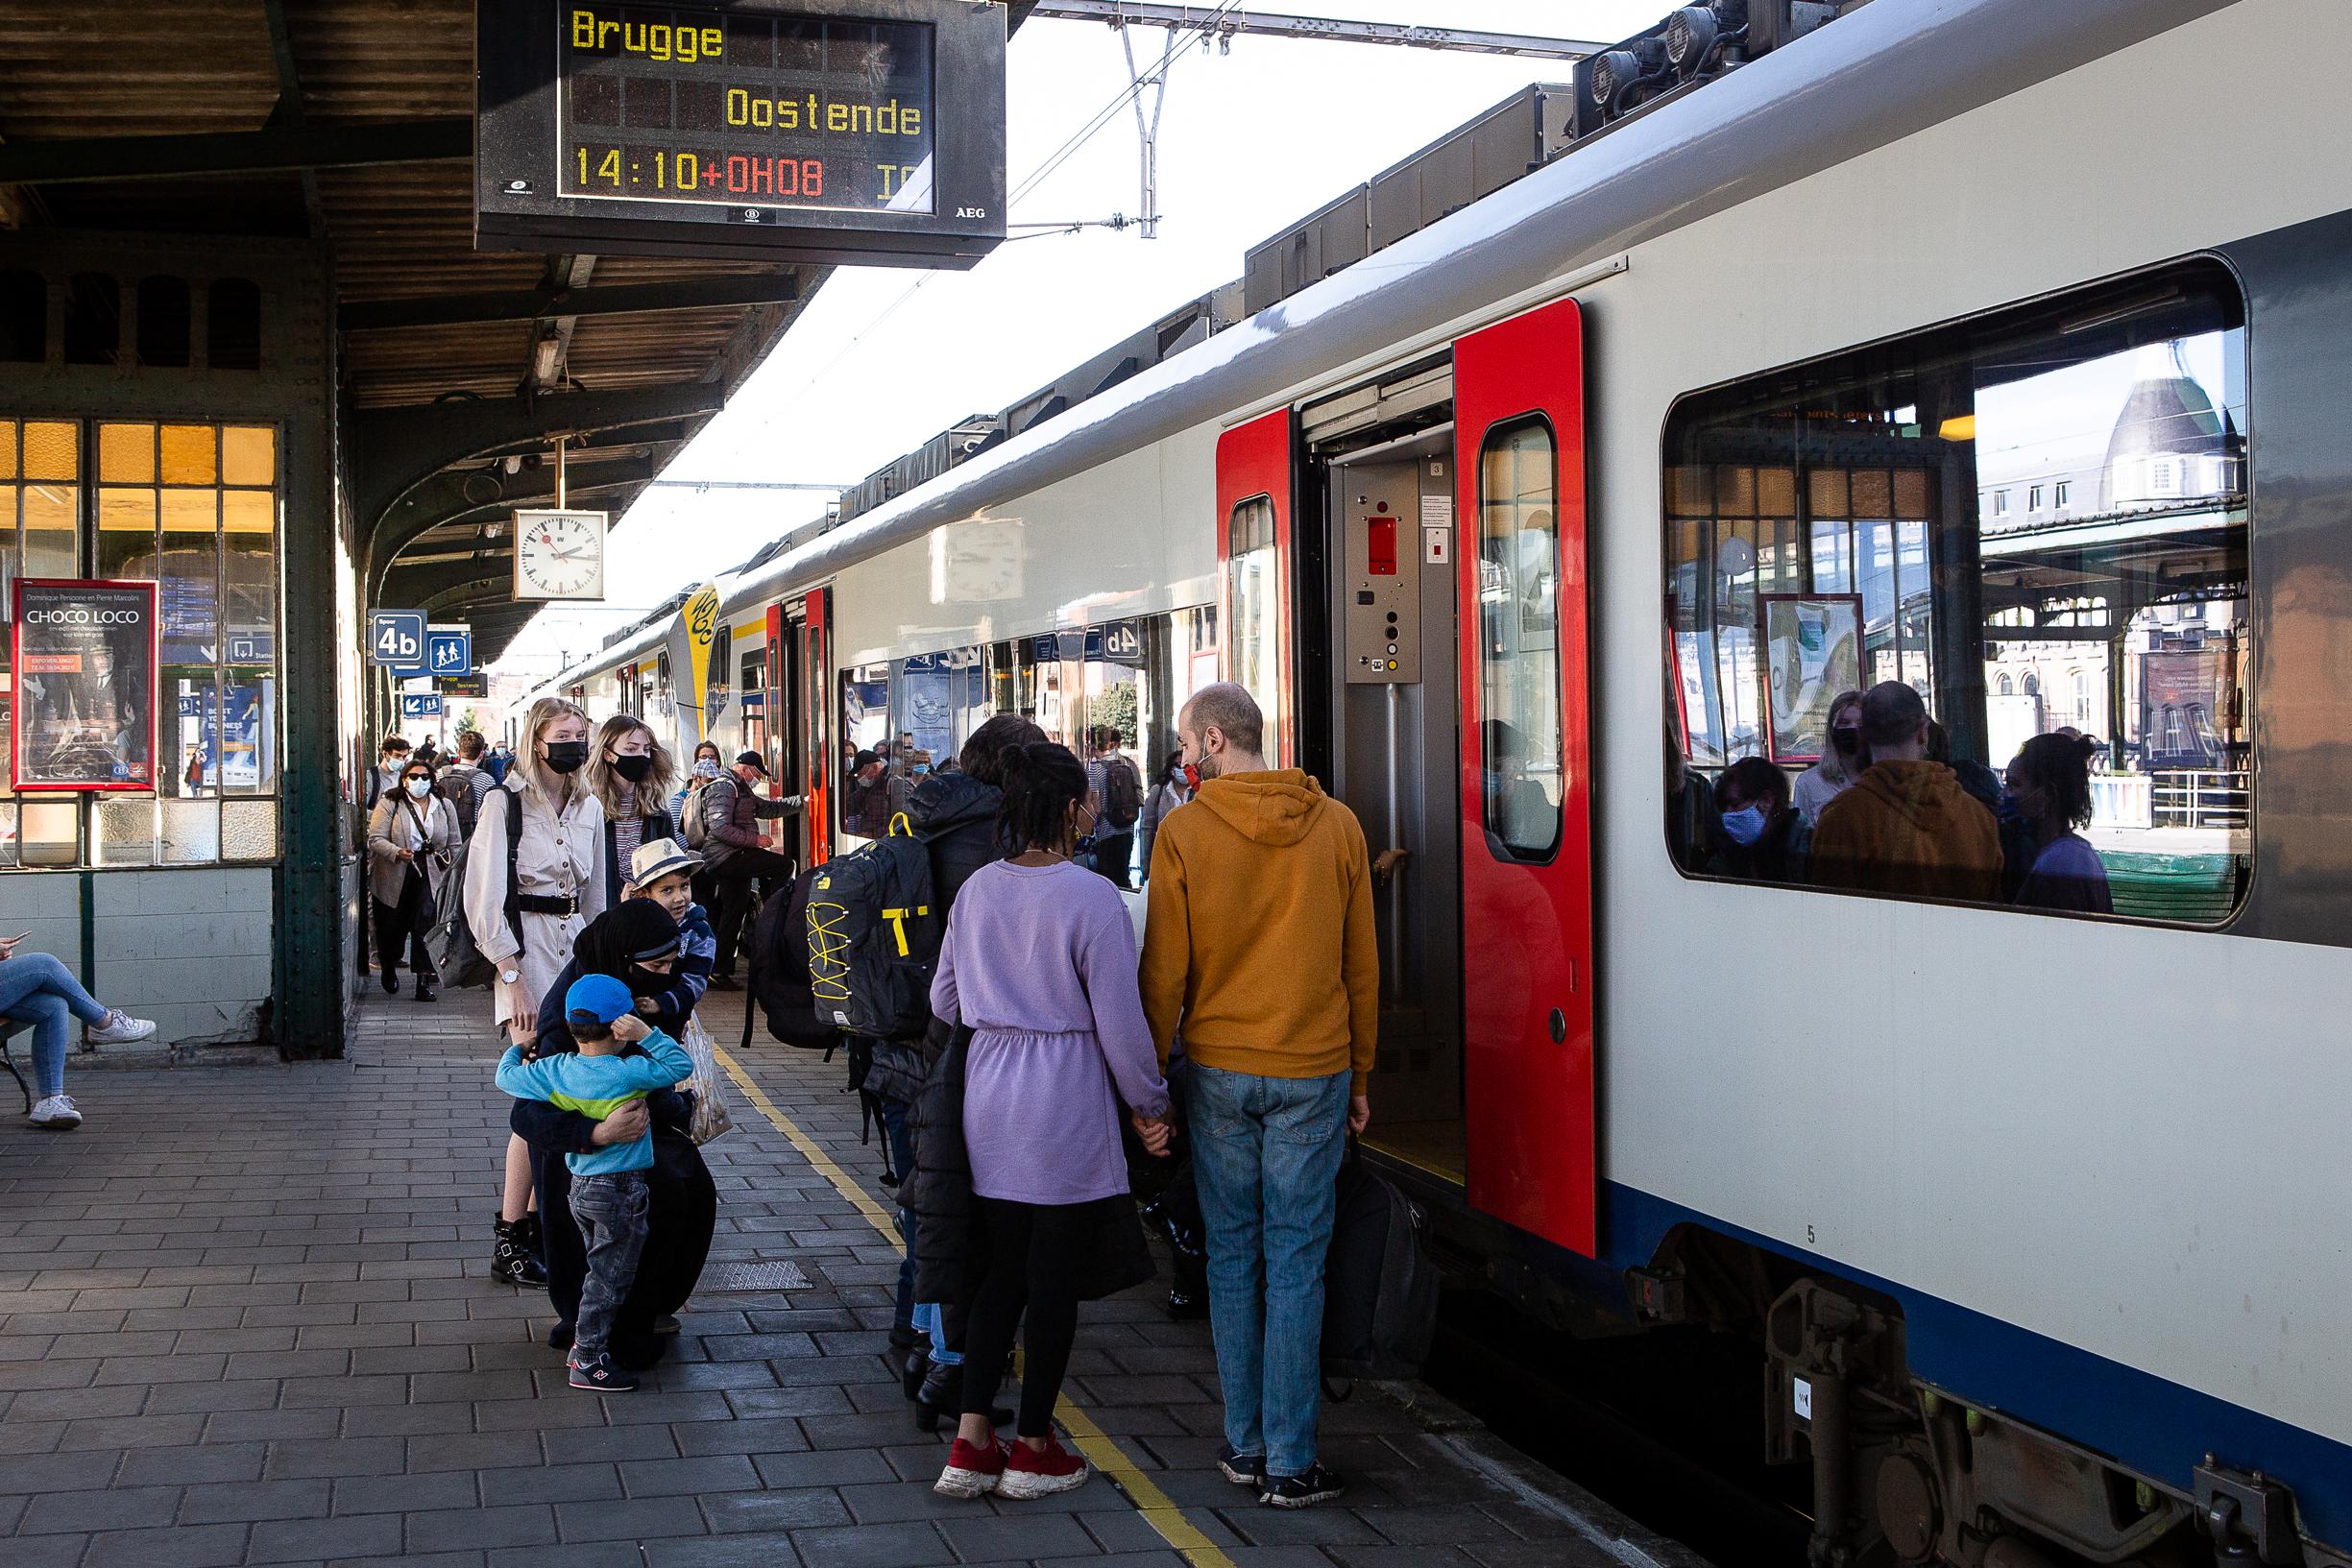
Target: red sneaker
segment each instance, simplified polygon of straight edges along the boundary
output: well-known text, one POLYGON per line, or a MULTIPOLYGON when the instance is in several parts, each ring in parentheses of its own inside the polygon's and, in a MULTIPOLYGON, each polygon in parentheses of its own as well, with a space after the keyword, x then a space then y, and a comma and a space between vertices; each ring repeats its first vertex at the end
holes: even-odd
POLYGON ((1061 1448, 1057 1439, 1049 1434, 1045 1449, 1036 1450, 1018 1440, 1008 1446, 1001 1481, 996 1489, 999 1496, 1010 1499, 1032 1499, 1074 1489, 1085 1484, 1091 1472, 1083 1460, 1061 1448))
POLYGON ((1007 1463, 1006 1445, 993 1437, 985 1447, 976 1447, 958 1436, 953 1443, 948 1463, 934 1484, 934 1491, 944 1496, 970 1499, 998 1490, 1007 1463))

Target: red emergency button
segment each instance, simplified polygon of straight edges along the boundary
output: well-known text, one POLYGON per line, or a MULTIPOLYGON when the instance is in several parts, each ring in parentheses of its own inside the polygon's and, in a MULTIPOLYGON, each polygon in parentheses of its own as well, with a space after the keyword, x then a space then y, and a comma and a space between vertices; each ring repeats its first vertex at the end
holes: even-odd
POLYGON ((1370 574, 1394 576, 1397 571, 1396 538, 1396 519, 1393 516, 1375 516, 1368 519, 1368 568, 1370 574))

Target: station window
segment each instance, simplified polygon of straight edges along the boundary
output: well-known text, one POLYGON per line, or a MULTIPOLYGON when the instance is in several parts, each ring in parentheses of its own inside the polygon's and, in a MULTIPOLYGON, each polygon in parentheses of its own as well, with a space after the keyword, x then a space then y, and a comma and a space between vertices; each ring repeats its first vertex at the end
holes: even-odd
POLYGON ((0 711, 0 863, 33 866, 127 866, 273 860, 279 854, 278 663, 279 446, 274 427, 208 423, 0 420, 0 566, 9 579, 96 579, 158 584, 153 691, 139 663, 145 648, 29 653, 24 670, 10 666, 0 711), (91 795, 14 787, 19 774, 53 780, 104 776, 143 781, 145 787, 91 795), (89 666, 118 658, 127 665, 120 675, 89 666), (12 754, 20 731, 25 756, 12 754))
POLYGON ((2212 925, 2235 911, 2251 848, 2244 304, 2221 267, 2194 263, 1685 398, 1665 430, 1666 643, 1682 769, 1695 772, 1740 807, 1765 806, 1768 837, 1742 843, 1755 820, 1670 812, 1667 830, 1679 863, 1727 877, 2212 925), (1837 697, 1891 681, 1911 687, 1929 719, 1927 760, 1893 741, 1881 786, 1920 760, 1949 764, 1966 832, 1911 853, 1855 830, 1880 790, 1855 795, 1826 734, 1837 697), (2029 812, 2055 801, 2039 822, 1997 831, 1993 808, 2015 763, 2029 812), (2011 515, 2005 496, 2048 485, 2059 512, 2011 515), (2036 785, 2035 767, 2055 767, 2053 787, 2036 785))

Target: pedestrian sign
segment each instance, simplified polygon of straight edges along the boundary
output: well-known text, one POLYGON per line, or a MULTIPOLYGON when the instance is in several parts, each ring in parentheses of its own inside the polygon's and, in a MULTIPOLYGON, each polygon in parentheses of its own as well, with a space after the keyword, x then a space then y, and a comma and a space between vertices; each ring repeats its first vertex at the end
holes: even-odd
POLYGON ((472 673, 471 633, 469 628, 430 628, 426 636, 426 670, 435 678, 460 676, 472 673))
POLYGON ((400 698, 401 720, 439 718, 443 712, 443 699, 438 693, 402 693, 400 698))
POLYGON ((372 663, 392 667, 422 667, 424 662, 426 628, 424 613, 416 611, 378 611, 370 614, 368 632, 369 656, 372 663))

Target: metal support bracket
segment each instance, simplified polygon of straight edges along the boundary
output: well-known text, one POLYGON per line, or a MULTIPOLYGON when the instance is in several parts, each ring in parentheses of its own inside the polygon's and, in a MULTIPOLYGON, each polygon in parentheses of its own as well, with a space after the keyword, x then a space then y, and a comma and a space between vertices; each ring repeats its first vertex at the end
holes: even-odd
POLYGON ((2289 1488, 2258 1472, 2241 1472, 2219 1464, 2211 1455, 2193 1472, 2196 1512, 2217 1549, 2217 1559, 2223 1562, 2252 1562, 2288 1568, 2304 1561, 2295 1527, 2293 1498, 2289 1488))

